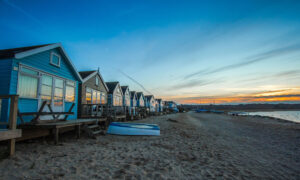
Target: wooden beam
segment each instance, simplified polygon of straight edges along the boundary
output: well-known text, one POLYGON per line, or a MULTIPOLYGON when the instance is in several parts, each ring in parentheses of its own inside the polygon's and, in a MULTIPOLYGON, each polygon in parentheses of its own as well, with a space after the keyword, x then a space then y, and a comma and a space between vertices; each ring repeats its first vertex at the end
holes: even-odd
MULTIPOLYGON (((10 104, 9 121, 9 129, 13 130, 12 131, 16 130, 17 120, 18 101, 18 96, 11 96, 10 100, 10 104)), ((15 140, 16 142, 15 138, 9 140, 8 149, 9 147, 9 152, 10 156, 13 156, 15 152, 15 140)))
POLYGON ((20 129, 16 129, 14 130, 6 130, 0 131, 0 141, 12 139, 21 137, 22 135, 22 130, 20 129))

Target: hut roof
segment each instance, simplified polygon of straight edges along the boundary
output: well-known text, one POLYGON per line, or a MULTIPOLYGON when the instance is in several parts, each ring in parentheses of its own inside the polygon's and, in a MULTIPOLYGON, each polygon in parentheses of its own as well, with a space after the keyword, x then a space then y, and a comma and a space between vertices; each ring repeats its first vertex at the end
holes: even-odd
POLYGON ((104 81, 104 80, 99 71, 94 70, 92 71, 80 71, 79 73, 82 79, 82 81, 83 83, 90 79, 92 77, 96 75, 97 74, 99 75, 101 80, 103 83, 106 90, 109 91, 109 90, 105 82, 104 81))
POLYGON ((139 98, 143 95, 144 97, 143 92, 137 92, 137 97, 139 98))
POLYGON ((136 91, 130 91, 130 96, 132 100, 133 98, 136 94, 136 91))
POLYGON ((31 50, 42 47, 50 45, 53 45, 51 44, 45 44, 41 45, 31 46, 23 47, 8 49, 6 49, 0 50, 0 59, 11 58, 15 57, 15 54, 23 52, 30 50, 31 50))
POLYGON ((20 59, 39 53, 56 48, 60 48, 59 49, 64 56, 66 60, 67 64, 68 64, 78 80, 79 80, 81 83, 82 79, 71 60, 65 51, 63 47, 60 43, 54 43, 50 44, 46 44, 33 46, 21 47, 17 48, 0 50, 0 59, 4 59, 11 58, 20 59))
POLYGON ((155 97, 152 95, 148 95, 144 97, 147 99, 145 100, 150 101, 152 97, 153 98, 155 97))
POLYGON ((121 87, 123 94, 124 96, 126 91, 129 87, 127 86, 121 86, 121 87))
POLYGON ((161 103, 162 99, 155 99, 160 103, 161 103))
POLYGON ((95 72, 97 71, 80 71, 79 74, 81 75, 82 79, 84 79, 95 72))
POLYGON ((119 83, 120 82, 106 82, 106 84, 109 90, 109 93, 113 93, 116 87, 119 83))

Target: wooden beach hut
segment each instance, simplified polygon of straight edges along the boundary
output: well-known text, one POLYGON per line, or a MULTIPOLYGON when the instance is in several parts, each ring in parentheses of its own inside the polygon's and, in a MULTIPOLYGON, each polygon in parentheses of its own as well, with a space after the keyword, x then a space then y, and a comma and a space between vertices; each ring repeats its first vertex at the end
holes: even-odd
POLYGON ((125 109, 126 113, 126 116, 128 120, 132 120, 132 115, 133 113, 131 111, 130 93, 129 87, 127 86, 121 86, 122 91, 123 95, 123 105, 125 109))
POLYGON ((132 115, 136 120, 137 117, 137 96, 136 91, 130 91, 130 103, 132 115))
POLYGON ((147 111, 145 103, 145 97, 143 93, 144 92, 137 92, 137 111, 140 117, 143 118, 147 116, 147 111))
POLYGON ((109 107, 113 110, 113 116, 114 120, 125 120, 126 118, 126 113, 125 109, 123 105, 123 93, 119 82, 106 82, 106 84, 109 90, 108 93, 108 103, 109 107))
POLYGON ((85 126, 84 129, 89 135, 94 136, 102 132, 99 130, 106 128, 108 124, 107 119, 109 115, 109 110, 107 104, 107 98, 109 90, 101 75, 99 71, 93 70, 95 71, 83 71, 79 72, 82 79, 82 83, 80 83, 79 88, 79 95, 78 118, 84 118, 93 119, 97 120, 96 124, 93 124, 89 126, 85 126), (97 126, 101 125, 102 127, 97 126))
MULTIPOLYGON (((21 127, 23 128, 35 126, 37 128, 54 129, 56 140, 57 143, 60 126, 61 127, 72 126, 80 124, 77 120, 78 93, 78 84, 82 81, 81 77, 74 66, 66 52, 60 43, 53 44, 49 44, 25 47, 10 49, 0 50, 0 95, 18 95, 18 125, 25 125, 21 127)), ((1 111, 1 121, 6 122, 8 121, 10 102, 7 100, 2 100, 1 111)))
POLYGON ((79 90, 79 104, 78 113, 80 118, 97 118, 99 119, 106 118, 105 110, 107 109, 107 104, 108 92, 109 90, 100 73, 101 72, 94 70, 96 71, 82 71, 78 73, 80 74, 82 79, 82 83, 80 83, 79 90))
POLYGON ((173 101, 165 101, 165 104, 164 105, 166 113, 178 112, 177 104, 173 101))
POLYGON ((155 106, 156 108, 155 102, 156 104, 155 99, 153 95, 147 95, 145 96, 146 102, 146 106, 149 110, 149 113, 153 115, 155 114, 155 109, 156 111, 155 106))
POLYGON ((162 114, 163 110, 163 103, 162 99, 156 99, 156 111, 160 114, 162 114))

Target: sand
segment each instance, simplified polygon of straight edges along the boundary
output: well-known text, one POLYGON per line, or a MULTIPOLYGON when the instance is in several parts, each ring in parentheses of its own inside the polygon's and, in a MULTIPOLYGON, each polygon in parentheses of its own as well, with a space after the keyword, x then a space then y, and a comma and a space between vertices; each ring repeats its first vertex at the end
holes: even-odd
POLYGON ((55 146, 51 141, 38 140, 31 142, 25 142, 17 144, 15 157, 2 160, 0 164, 0 179, 300 179, 300 124, 266 118, 254 117, 237 117, 205 113, 201 114, 190 112, 189 113, 175 114, 153 117, 141 120, 136 122, 157 123, 161 128, 161 137, 150 137, 116 136, 112 135, 100 136, 95 139, 84 137, 76 140, 72 132, 61 136, 61 144, 55 146))

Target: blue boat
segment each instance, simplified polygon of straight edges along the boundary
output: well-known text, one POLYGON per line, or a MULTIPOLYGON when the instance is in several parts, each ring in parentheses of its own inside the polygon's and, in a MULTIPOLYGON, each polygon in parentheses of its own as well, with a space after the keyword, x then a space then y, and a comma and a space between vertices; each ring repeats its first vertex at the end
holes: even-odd
POLYGON ((115 122, 111 122, 107 131, 108 134, 121 135, 136 135, 155 136, 159 136, 160 134, 160 129, 158 125, 154 124, 135 123, 127 123, 115 122))
POLYGON ((210 112, 208 110, 204 109, 197 109, 195 110, 197 113, 206 112, 210 112))

